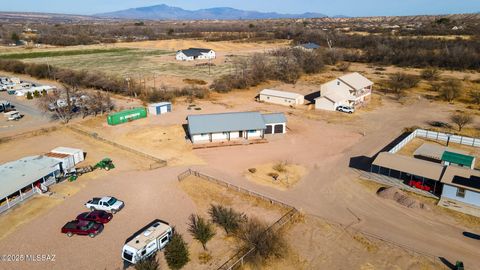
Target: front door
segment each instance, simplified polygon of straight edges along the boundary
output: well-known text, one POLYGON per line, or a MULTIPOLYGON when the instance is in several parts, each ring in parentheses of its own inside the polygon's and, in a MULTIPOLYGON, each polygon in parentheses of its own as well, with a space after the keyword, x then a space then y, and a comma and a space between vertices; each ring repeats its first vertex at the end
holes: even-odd
POLYGON ((239 138, 243 138, 243 131, 239 131, 239 138))

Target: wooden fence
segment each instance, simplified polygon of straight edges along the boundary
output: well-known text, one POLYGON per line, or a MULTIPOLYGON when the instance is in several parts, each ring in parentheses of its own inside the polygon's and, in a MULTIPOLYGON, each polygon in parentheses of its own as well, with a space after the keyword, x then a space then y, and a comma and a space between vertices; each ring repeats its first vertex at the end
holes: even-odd
POLYGON ((100 136, 96 133, 86 131, 77 127, 71 125, 67 126, 67 127, 73 131, 90 137, 100 141, 104 143, 108 144, 125 151, 129 152, 147 159, 153 160, 155 162, 151 164, 150 165, 150 169, 155 169, 159 168, 164 167, 167 165, 167 161, 158 158, 129 147, 122 145, 107 139, 100 136))

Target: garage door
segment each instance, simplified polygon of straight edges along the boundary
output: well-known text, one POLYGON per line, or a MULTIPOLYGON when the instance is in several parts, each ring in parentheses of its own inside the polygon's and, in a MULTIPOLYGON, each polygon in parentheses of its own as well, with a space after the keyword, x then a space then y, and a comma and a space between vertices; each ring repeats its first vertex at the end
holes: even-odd
POLYGON ((267 125, 266 127, 265 134, 272 134, 273 132, 272 133, 273 130, 272 125, 267 125))
POLYGON ((283 133, 283 125, 275 125, 274 129, 274 133, 283 133))

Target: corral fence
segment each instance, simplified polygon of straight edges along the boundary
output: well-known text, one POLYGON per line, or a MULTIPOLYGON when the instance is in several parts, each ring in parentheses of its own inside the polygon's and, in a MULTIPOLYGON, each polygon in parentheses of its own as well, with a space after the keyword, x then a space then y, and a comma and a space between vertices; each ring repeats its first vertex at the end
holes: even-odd
MULTIPOLYGON (((194 176, 233 190, 265 201, 274 204, 275 204, 286 208, 290 210, 268 228, 265 232, 272 231, 276 231, 283 227, 287 223, 291 221, 299 212, 296 208, 292 206, 269 197, 237 186, 210 176, 199 172, 194 170, 188 169, 188 170, 178 175, 178 180, 181 181, 186 178, 190 176, 194 176)), ((224 263, 217 270, 229 270, 236 269, 244 265, 247 258, 254 253, 256 247, 252 247, 252 248, 245 252, 239 252, 231 257, 224 263)))
POLYGON ((396 153, 402 149, 406 145, 415 138, 420 137, 418 138, 423 138, 433 140, 454 143, 474 147, 480 147, 480 138, 475 138, 445 133, 421 129, 417 129, 408 136, 390 150, 389 153, 396 153))
POLYGON ((159 168, 164 167, 167 165, 167 161, 158 158, 129 147, 117 143, 102 137, 97 134, 98 133, 93 132, 89 132, 74 126, 70 125, 69 124, 68 128, 75 132, 85 135, 102 142, 113 146, 120 149, 134 154, 150 160, 154 161, 153 163, 149 165, 149 168, 153 170, 159 168))

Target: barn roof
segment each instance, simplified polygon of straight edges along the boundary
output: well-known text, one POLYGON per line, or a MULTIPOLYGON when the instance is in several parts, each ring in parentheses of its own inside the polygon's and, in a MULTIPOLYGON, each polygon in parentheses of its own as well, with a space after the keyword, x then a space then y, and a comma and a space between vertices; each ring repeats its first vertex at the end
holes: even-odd
POLYGON ((197 57, 201 55, 203 54, 201 53, 207 53, 211 51, 211 49, 201 48, 191 48, 187 49, 178 51, 181 52, 185 54, 186 56, 190 56, 197 57))
POLYGON ((262 130, 266 128, 264 119, 259 112, 236 112, 232 113, 207 114, 199 115, 189 115, 187 118, 189 131, 190 135, 225 132, 235 131, 254 130, 262 130))
POLYGON ((46 176, 55 171, 55 167, 61 162, 52 158, 43 156, 30 156, 18 160, 5 163, 0 166, 0 198, 3 198, 31 184, 45 176, 46 176))
POLYGON ((453 152, 447 151, 445 151, 442 156, 441 159, 442 161, 446 161, 452 163, 469 167, 471 167, 472 164, 475 158, 474 156, 467 155, 453 152))
POLYGON ((303 95, 296 93, 292 92, 282 91, 271 89, 265 89, 260 92, 260 95, 265 95, 278 97, 290 99, 295 99, 299 98, 304 96, 303 95))
POLYGON ((406 156, 404 156, 387 152, 381 152, 377 157, 372 164, 378 166, 391 169, 434 180, 440 180, 441 175, 443 170, 443 166, 441 164, 427 161, 406 156))

